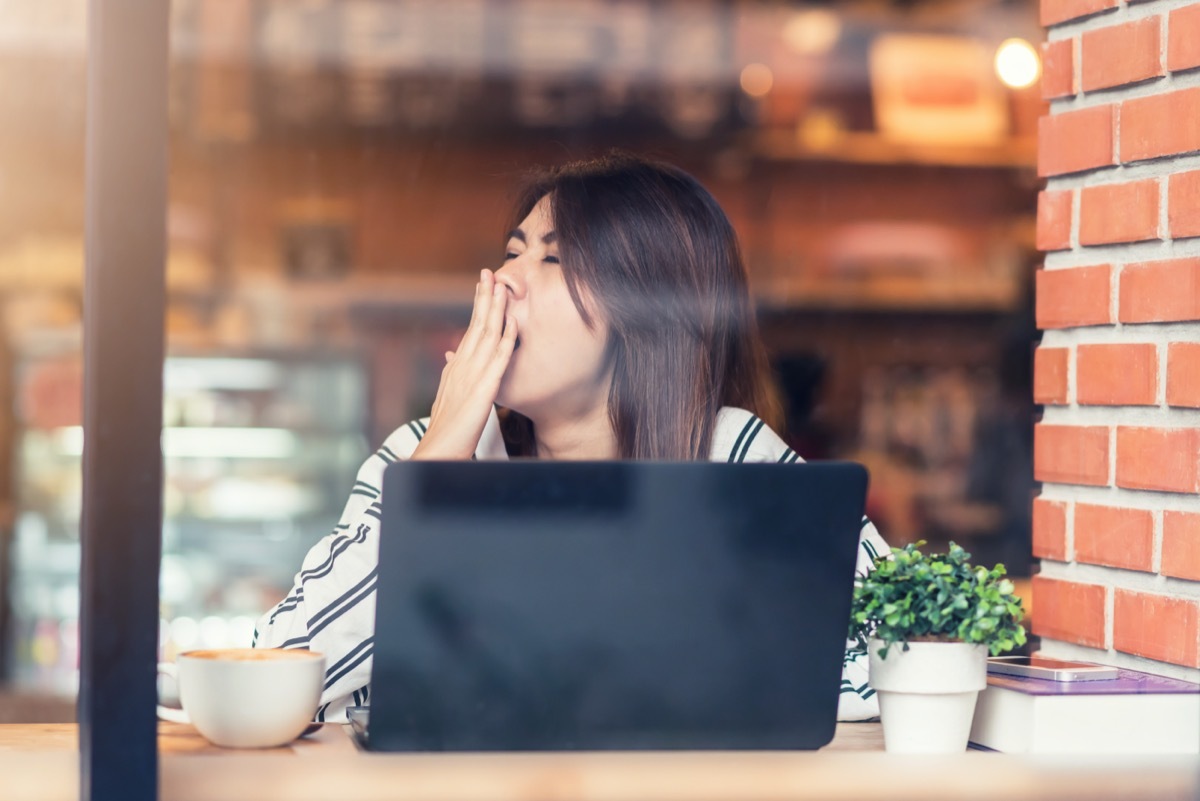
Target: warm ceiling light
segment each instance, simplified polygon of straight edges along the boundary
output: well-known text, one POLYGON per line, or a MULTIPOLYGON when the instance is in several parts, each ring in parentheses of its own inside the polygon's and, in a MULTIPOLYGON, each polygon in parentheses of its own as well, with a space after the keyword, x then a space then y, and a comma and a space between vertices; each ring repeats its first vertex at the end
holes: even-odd
POLYGON ((740 86, 749 95, 753 97, 762 97, 769 93, 773 84, 773 74, 769 67, 760 63, 752 63, 743 68, 740 77, 740 86))
POLYGON ((831 50, 841 36, 842 25, 839 18, 834 12, 824 9, 812 9, 793 14, 785 25, 782 34, 784 41, 796 52, 803 55, 821 55, 831 50))
POLYGON ((997 50, 994 63, 997 75, 1006 86, 1015 89, 1027 88, 1038 80, 1041 68, 1039 56, 1033 46, 1023 39, 1014 38, 1004 41, 997 50))

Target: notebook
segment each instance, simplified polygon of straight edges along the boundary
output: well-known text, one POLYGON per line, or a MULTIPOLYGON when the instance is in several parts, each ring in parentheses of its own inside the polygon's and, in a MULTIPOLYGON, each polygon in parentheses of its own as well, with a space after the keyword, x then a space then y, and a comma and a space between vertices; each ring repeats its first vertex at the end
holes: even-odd
POLYGON ((991 674, 978 699, 970 737, 972 744, 1007 753, 1092 754, 1200 754, 1200 684, 1126 669, 1118 669, 1116 679, 1067 682, 991 674))
POLYGON ((399 462, 385 473, 370 716, 359 710, 352 716, 370 751, 636 750, 647 749, 816 749, 834 734, 851 594, 867 484, 866 470, 852 463, 730 464, 703 462, 399 462))

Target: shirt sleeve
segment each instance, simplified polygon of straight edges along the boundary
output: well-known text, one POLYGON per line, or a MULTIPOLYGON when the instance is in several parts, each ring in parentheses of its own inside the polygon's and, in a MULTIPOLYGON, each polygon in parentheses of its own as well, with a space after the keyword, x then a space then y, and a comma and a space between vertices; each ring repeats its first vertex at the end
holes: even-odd
MULTIPOLYGON (((868 655, 865 649, 852 639, 847 639, 837 716, 838 721, 863 721, 877 718, 879 713, 878 697, 869 682, 868 655)), ((889 555, 890 549, 869 519, 864 516, 860 533, 856 570, 856 576, 865 576, 871 569, 877 557, 889 555)))
POLYGON ((424 421, 415 421, 393 433, 361 466, 337 526, 309 550, 287 596, 257 621, 252 647, 309 649, 326 655, 326 675, 315 720, 345 722, 347 706, 367 703, 374 641, 374 627, 383 475, 388 464, 410 456, 424 432, 424 421))

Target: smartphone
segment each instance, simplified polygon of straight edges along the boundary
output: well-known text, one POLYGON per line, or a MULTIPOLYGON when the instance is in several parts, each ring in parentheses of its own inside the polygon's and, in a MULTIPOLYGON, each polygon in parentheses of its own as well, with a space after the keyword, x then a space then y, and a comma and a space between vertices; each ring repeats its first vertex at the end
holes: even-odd
POLYGON ((1116 679, 1118 675, 1117 668, 1087 662, 1063 660, 1034 656, 1013 656, 1011 657, 992 657, 988 659, 987 673, 1020 676, 1065 682, 1116 679))

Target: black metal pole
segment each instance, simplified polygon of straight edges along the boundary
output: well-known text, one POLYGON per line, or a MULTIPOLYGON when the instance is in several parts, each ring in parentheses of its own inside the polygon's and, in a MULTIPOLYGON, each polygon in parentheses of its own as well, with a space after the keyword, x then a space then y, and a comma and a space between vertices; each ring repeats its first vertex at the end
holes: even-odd
POLYGON ((81 797, 84 801, 149 801, 157 797, 158 773, 155 705, 158 626, 158 583, 161 547, 161 435, 164 332, 169 0, 89 0, 84 331, 84 425, 81 602, 81 680, 79 700, 81 797))

